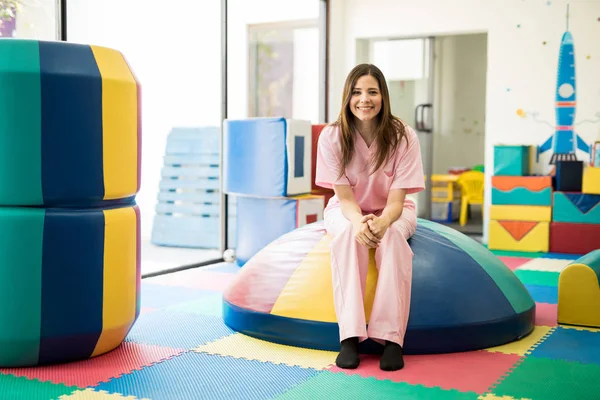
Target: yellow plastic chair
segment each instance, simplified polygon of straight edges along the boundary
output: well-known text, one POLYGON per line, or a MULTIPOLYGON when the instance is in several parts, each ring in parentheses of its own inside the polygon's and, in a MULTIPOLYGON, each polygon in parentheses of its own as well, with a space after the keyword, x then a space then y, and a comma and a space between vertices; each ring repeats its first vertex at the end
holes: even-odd
POLYGON ((484 173, 479 171, 468 171, 461 174, 457 181, 461 188, 461 200, 460 225, 463 226, 467 223, 467 216, 468 206, 472 204, 483 205, 484 197, 484 173))

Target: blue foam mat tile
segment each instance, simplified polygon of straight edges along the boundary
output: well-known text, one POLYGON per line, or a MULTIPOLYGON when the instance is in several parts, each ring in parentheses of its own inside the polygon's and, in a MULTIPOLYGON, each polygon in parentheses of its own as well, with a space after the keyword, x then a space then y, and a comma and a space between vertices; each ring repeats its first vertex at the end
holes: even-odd
POLYGON ((526 284, 525 286, 533 298, 535 302, 542 303, 557 304, 558 298, 558 289, 557 287, 541 285, 526 284))
POLYGON ((165 308, 164 310, 203 315, 211 315, 217 317, 222 317, 223 313, 223 300, 222 293, 210 293, 197 300, 182 303, 165 308))
POLYGON ((559 326, 554 332, 532 351, 529 357, 546 358, 574 362, 578 362, 584 364, 595 364, 600 365, 600 332, 565 328, 559 326))
POLYGON ((246 400, 273 398, 321 372, 316 370, 282 365, 193 352, 188 352, 149 367, 129 373, 100 384, 93 389, 140 398, 168 400, 192 399, 197 400, 205 399, 216 400, 220 399, 229 400, 241 399, 246 400))
POLYGON ((166 346, 174 348, 189 350, 203 344, 231 335, 235 332, 225 325, 221 317, 182 312, 162 309, 153 312, 141 314, 126 338, 126 341, 149 345, 166 346))
POLYGON ((565 260, 575 260, 581 257, 582 255, 575 254, 557 253, 546 253, 540 257, 543 258, 561 259, 565 260))
POLYGON ((155 284, 142 281, 141 294, 141 306, 148 308, 162 308, 202 298, 204 295, 215 293, 203 290, 178 286, 174 286, 155 284))

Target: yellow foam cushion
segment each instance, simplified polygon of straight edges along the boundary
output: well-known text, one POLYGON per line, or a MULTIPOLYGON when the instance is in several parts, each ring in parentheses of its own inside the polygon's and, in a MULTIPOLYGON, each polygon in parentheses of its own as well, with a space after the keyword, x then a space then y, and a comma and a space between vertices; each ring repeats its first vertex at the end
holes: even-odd
POLYGON ((589 166, 584 169, 583 178, 582 193, 591 194, 600 194, 600 167, 593 167, 589 166))
MULTIPOLYGON (((321 322, 337 322, 334 306, 332 276, 329 247, 332 239, 329 235, 325 235, 321 241, 310 251, 292 275, 273 306, 271 314, 291 318, 302 319, 321 322), (298 296, 297 293, 303 293, 303 296, 298 296)), ((368 323, 374 298, 378 274, 374 256, 375 252, 372 248, 369 253, 370 258, 365 289, 364 304, 365 315, 368 323)))
POLYGON ((559 277, 558 292, 558 323, 596 327, 600 327, 600 288, 598 278, 595 272, 587 265, 575 262, 566 267, 561 273, 559 277))
POLYGON ((533 252, 548 252, 549 246, 550 225, 549 222, 539 222, 518 241, 498 220, 491 220, 489 227, 489 236, 488 245, 489 249, 498 250, 514 251, 533 252))
POLYGON ((552 206, 539 206, 517 205, 492 205, 490 209, 490 219, 495 220, 530 221, 550 222, 552 217, 552 206))

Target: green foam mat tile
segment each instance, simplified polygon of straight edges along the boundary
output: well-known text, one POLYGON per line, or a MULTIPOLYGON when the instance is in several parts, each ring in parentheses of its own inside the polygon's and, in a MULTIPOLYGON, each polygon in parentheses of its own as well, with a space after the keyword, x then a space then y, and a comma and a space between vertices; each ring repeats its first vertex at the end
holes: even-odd
POLYGON ((540 271, 534 270, 516 269, 514 272, 521 281, 522 282, 527 285, 535 285, 550 286, 557 287, 560 273, 558 272, 540 271))
POLYGON ((57 399, 61 396, 70 394, 79 389, 77 386, 67 386, 63 384, 56 384, 49 382, 44 382, 0 373, 0 398, 14 400, 30 400, 37 399, 44 400, 57 399))
MULTIPOLYGON (((535 252, 524 252, 516 251, 494 250, 490 250, 494 255, 499 256, 521 257, 530 258, 540 258, 546 255, 546 253, 539 252, 533 253, 535 252)), ((483 246, 486 247, 488 246, 483 246)))
POLYGON ((298 399, 325 399, 332 400, 336 399, 345 400, 358 399, 379 400, 397 399, 408 400, 416 399, 445 400, 475 400, 480 396, 473 392, 461 392, 454 390, 445 390, 435 387, 430 388, 420 385, 412 385, 402 382, 398 383, 387 380, 378 380, 374 378, 365 378, 355 375, 347 375, 343 373, 334 373, 325 371, 309 379, 276 398, 277 400, 298 399))
POLYGON ((529 356, 492 389, 492 393, 497 396, 511 396, 515 398, 521 398, 551 400, 598 400, 600 391, 600 366, 592 364, 585 365, 577 362, 570 362, 559 360, 554 360, 529 356))

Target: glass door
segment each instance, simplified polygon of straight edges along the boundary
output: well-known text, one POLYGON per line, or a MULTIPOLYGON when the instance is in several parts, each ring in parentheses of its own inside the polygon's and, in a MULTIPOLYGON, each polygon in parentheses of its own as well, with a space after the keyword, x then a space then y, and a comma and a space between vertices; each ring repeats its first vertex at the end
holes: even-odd
POLYGON ((359 45, 357 54, 360 62, 365 59, 379 67, 386 77, 390 96, 392 113, 410 125, 416 131, 420 141, 424 171, 427 182, 425 191, 411 196, 417 206, 418 217, 429 219, 431 215, 431 189, 430 179, 433 169, 433 61, 434 38, 413 38, 411 39, 374 39, 367 42, 362 41, 359 45))

